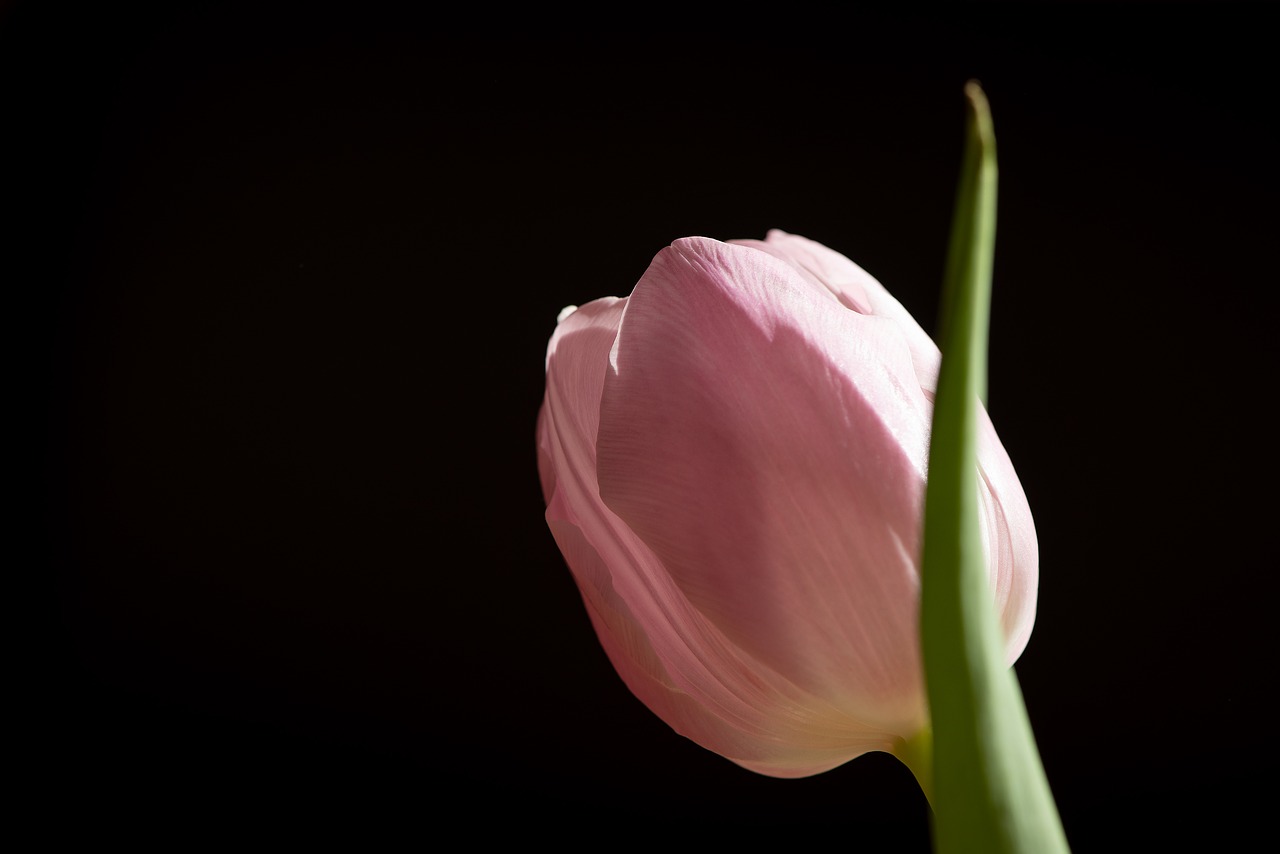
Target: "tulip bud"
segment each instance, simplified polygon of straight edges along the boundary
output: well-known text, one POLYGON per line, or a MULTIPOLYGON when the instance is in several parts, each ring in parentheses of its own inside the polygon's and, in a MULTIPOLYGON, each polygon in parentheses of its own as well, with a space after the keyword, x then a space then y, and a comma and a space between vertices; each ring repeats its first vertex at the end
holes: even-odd
MULTIPOLYGON (((627 298, 606 297, 562 313, 546 354, 546 390, 537 426, 539 468, 550 529, 573 574, 602 647, 629 689, 677 732, 744 767, 774 777, 803 777, 831 769, 871 750, 894 751, 929 725, 918 628, 922 515, 933 398, 941 356, 934 343, 896 299, 852 261, 812 240, 774 230, 762 241, 685 238, 660 251, 627 298)), ((1037 539, 1026 496, 985 411, 981 414, 978 456, 982 530, 991 590, 1011 666, 1027 644, 1034 618, 1038 575, 1037 539)))

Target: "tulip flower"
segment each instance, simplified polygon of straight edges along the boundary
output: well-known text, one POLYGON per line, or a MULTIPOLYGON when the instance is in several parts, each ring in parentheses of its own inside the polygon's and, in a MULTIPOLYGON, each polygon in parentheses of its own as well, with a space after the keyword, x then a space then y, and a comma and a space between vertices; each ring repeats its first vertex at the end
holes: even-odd
MULTIPOLYGON (((597 636, 617 672, 637 698, 680 734, 749 770, 789 779, 824 772, 871 750, 903 756, 912 740, 930 726, 919 631, 922 524, 933 403, 941 356, 932 339, 884 287, 849 258, 806 238, 773 229, 764 240, 679 239, 659 252, 627 298, 607 297, 562 312, 546 353, 546 390, 537 425, 538 460, 548 525, 576 581, 597 636)), ((1035 614, 1038 574, 1037 538, 1024 490, 988 416, 980 412, 976 457, 981 529, 991 600, 1003 634, 1005 661, 1011 666, 1028 642, 1035 614)))

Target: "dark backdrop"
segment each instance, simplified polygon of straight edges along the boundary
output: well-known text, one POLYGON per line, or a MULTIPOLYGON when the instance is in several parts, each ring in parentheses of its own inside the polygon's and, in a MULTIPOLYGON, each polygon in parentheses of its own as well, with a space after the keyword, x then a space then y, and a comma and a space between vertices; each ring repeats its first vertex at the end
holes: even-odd
POLYGON ((927 809, 906 770, 878 754, 804 781, 758 778, 676 736, 627 692, 606 661, 543 519, 532 438, 547 340, 561 306, 628 292, 656 251, 679 236, 756 237, 777 226, 840 249, 882 280, 932 332, 961 143, 964 81, 979 78, 991 101, 1000 148, 1000 213, 991 340, 991 410, 1035 511, 1043 560, 1039 619, 1017 672, 1069 837, 1078 852, 1187 840, 1230 842, 1261 823, 1262 797, 1252 771, 1268 761, 1273 650, 1272 397, 1277 175, 1269 117, 1275 84, 1266 4, 1028 4, 806 18, 793 10, 697 17, 678 10, 616 9, 614 20, 490 10, 409 13, 381 5, 15 3, 0 13, 0 79, 4 100, 5 279, 20 348, 10 364, 32 396, 10 406, 10 419, 33 434, 10 453, 38 465, 35 489, 21 492, 11 576, 49 584, 15 606, 34 623, 14 648, 23 685, 8 700, 35 717, 10 737, 35 758, 23 785, 45 830, 200 835, 265 827, 291 838, 349 828, 398 828, 423 845, 443 830, 609 845, 612 833, 679 820, 732 840, 780 828, 794 841, 840 834, 849 850, 928 851, 927 809))

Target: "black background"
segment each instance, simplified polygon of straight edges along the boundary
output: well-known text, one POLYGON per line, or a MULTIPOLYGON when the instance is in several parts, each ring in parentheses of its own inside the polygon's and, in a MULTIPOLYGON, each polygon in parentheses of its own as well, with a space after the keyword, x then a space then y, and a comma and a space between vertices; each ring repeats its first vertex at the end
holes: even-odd
POLYGON ((454 829, 472 838, 597 844, 670 823, 734 841, 777 829, 800 844, 834 834, 848 850, 928 851, 928 810, 906 769, 878 754, 799 782, 757 777, 675 735, 627 692, 606 661, 543 518, 532 439, 547 340, 561 306, 628 292, 656 251, 679 236, 756 237, 777 226, 842 250, 885 283, 932 332, 961 143, 964 81, 979 78, 990 97, 1000 149, 1000 214, 991 338, 990 409, 1036 514, 1043 566, 1038 624, 1017 671, 1071 844, 1081 853, 1171 842, 1231 843, 1266 825, 1255 770, 1271 761, 1274 598, 1272 393, 1277 179, 1268 5, 991 4, 813 18, 789 8, 701 16, 659 7, 619 7, 600 19, 547 11, 408 12, 383 5, 16 3, 0 11, 0 79, 4 100, 5 279, 18 343, 13 421, 33 434, 10 452, 38 470, 11 520, 33 548, 8 573, 49 584, 13 605, 34 624, 12 648, 24 686, 8 702, 32 714, 10 737, 35 760, 22 775, 33 815, 52 837, 74 829, 179 839, 266 829, 288 839, 392 829, 423 845, 454 829))

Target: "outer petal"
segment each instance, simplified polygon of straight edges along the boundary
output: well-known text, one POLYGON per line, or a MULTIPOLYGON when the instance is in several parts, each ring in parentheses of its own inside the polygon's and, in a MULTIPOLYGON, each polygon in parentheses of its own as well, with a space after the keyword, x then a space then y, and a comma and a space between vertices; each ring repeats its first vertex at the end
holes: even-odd
POLYGON ((753 246, 786 261, 810 281, 830 292, 840 303, 857 312, 891 319, 897 323, 909 346, 920 386, 932 394, 936 390, 937 376, 940 363, 940 355, 936 344, 911 315, 876 279, 847 257, 815 241, 777 229, 768 232, 764 241, 744 240, 730 242, 753 246))
POLYGON ((574 573, 596 633, 613 666, 633 694, 676 731, 712 751, 754 771, 776 777, 802 777, 826 771, 869 751, 892 749, 896 735, 863 724, 811 697, 739 652, 673 589, 669 582, 648 586, 644 579, 652 581, 656 558, 644 555, 642 544, 630 543, 633 564, 619 563, 619 555, 629 550, 626 538, 606 545, 607 561, 587 540, 586 530, 554 518, 550 528, 574 573), (633 601, 643 616, 665 608, 673 618, 657 624, 639 619, 628 601, 633 601))
POLYGON ((550 503, 560 478, 569 477, 573 489, 595 492, 595 441, 599 416, 599 400, 610 351, 616 336, 626 300, 609 297, 596 300, 578 309, 566 307, 549 341, 546 356, 546 389, 537 427, 539 472, 545 500, 550 503))
POLYGON ((1029 640, 1036 614, 1039 572, 1038 541, 1029 504, 1011 461, 984 408, 979 414, 978 453, 983 540, 990 566, 990 581, 1006 638, 1006 660, 1011 666, 1023 652, 1029 640))
POLYGON ((748 655, 847 713, 898 735, 911 735, 925 717, 917 638, 919 522, 931 408, 917 381, 908 344, 895 321, 850 312, 817 292, 788 265, 757 249, 689 237, 660 252, 630 298, 612 356, 601 406, 597 468, 604 501, 652 549, 692 605, 748 655))
POLYGON ((895 736, 830 707, 740 651, 687 602, 655 555, 600 501, 594 474, 595 453, 592 443, 609 350, 625 301, 609 299, 591 303, 561 321, 548 349, 546 397, 538 419, 538 443, 549 525, 575 577, 602 646, 631 691, 674 729, 705 747, 757 772, 782 777, 804 776, 833 768, 869 750, 890 748, 895 736))
MULTIPOLYGON (((1034 525, 1025 494, 1007 454, 984 410, 980 419, 978 457, 980 471, 983 533, 990 564, 990 581, 1006 635, 1008 661, 1012 664, 1024 650, 1034 622, 1038 584, 1038 548, 1034 525)), ((888 318, 897 323, 907 340, 918 380, 930 403, 933 399, 941 357, 936 345, 905 308, 880 283, 847 257, 807 238, 775 229, 769 231, 764 241, 746 240, 732 242, 755 247, 787 262, 816 287, 832 294, 841 304, 857 312, 888 318)))

